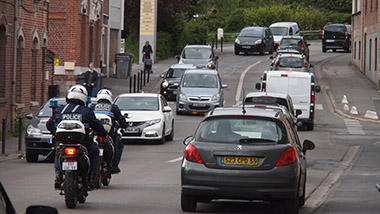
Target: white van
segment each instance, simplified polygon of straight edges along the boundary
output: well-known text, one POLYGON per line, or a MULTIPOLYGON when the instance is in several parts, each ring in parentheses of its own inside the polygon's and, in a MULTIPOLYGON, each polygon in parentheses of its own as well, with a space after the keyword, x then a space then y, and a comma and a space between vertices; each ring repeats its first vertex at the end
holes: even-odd
POLYGON ((294 108, 297 109, 302 110, 302 114, 298 115, 298 122, 302 122, 303 126, 304 126, 309 130, 313 130, 314 126, 315 94, 316 92, 320 92, 320 87, 315 85, 314 78, 314 74, 312 73, 297 71, 265 71, 262 77, 261 82, 256 84, 256 89, 260 90, 264 92, 280 93, 284 93, 290 95, 293 101, 294 108))
POLYGON ((276 51, 279 43, 280 43, 283 36, 300 36, 300 30, 299 26, 297 22, 278 22, 271 24, 269 27, 271 31, 274 36, 275 47, 276 51))

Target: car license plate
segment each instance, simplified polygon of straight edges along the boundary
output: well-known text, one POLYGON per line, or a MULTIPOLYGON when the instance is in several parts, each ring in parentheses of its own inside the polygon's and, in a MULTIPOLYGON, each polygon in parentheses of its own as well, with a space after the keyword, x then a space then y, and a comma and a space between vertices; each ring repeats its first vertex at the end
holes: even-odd
POLYGON ((252 47, 250 46, 242 46, 242 48, 246 49, 250 49, 252 47))
POLYGON ((177 94, 177 91, 175 90, 171 93, 176 94, 177 94))
POLYGON ((207 105, 203 103, 193 103, 192 106, 197 107, 204 107, 207 105))
POLYGON ((126 131, 128 133, 136 133, 140 132, 140 128, 127 128, 126 131))
POLYGON ((103 155, 104 149, 99 149, 99 156, 102 157, 103 155))
POLYGON ((326 40, 326 42, 334 42, 334 40, 326 40))
POLYGON ((258 164, 258 158, 256 157, 241 157, 225 156, 226 157, 222 157, 221 162, 222 164, 231 165, 252 165, 257 166, 258 164))
POLYGON ((52 138, 48 138, 48 144, 52 144, 52 140, 53 142, 52 138))
POLYGON ((77 162, 75 161, 71 161, 73 162, 63 162, 62 165, 62 170, 65 171, 77 170, 77 162))

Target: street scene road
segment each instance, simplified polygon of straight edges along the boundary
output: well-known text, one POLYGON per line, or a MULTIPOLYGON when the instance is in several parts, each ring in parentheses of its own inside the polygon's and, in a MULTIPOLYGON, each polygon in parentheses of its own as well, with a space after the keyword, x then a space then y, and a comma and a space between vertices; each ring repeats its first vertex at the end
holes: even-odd
MULTIPOLYGON (((315 119, 314 131, 298 131, 301 142, 305 139, 311 139, 317 147, 306 154, 308 165, 306 191, 306 203, 299 213, 378 213, 379 205, 378 201, 380 194, 375 188, 375 184, 380 181, 380 157, 376 152, 380 150, 379 121, 364 116, 367 111, 380 112, 380 95, 372 84, 350 65, 351 54, 339 51, 322 53, 320 41, 312 41, 310 47, 310 63, 315 64, 312 70, 316 77, 315 84, 321 86, 321 92, 316 94, 315 119), (350 113, 341 101, 346 95, 350 109, 354 106, 359 110, 357 115, 350 113)), ((0 162, 0 180, 5 187, 18 213, 22 213, 30 204, 41 204, 56 207, 60 213, 178 213, 182 213, 180 202, 181 183, 180 170, 184 148, 183 139, 193 134, 203 117, 202 115, 175 115, 175 127, 174 140, 161 145, 137 142, 125 144, 123 156, 120 165, 121 173, 113 176, 110 185, 89 193, 86 203, 79 206, 73 211, 66 208, 63 197, 54 188, 54 167, 52 163, 41 160, 37 163, 28 163, 23 159, 8 159, 0 162)), ((252 54, 234 55, 233 44, 226 44, 222 51, 216 48, 215 52, 219 57, 219 72, 223 83, 228 85, 224 92, 226 106, 239 105, 247 92, 257 91, 254 84, 259 83, 263 71, 268 70, 270 61, 269 54, 261 55, 252 54)), ((197 212, 208 213, 276 213, 276 208, 271 204, 258 201, 240 201, 218 200, 211 203, 198 203, 197 212)), ((148 92, 159 93, 160 73, 177 61, 169 59, 157 63, 160 69, 154 70, 148 92)), ((109 88, 116 95, 129 92, 129 88, 123 86, 121 81, 110 79, 105 80, 105 87, 109 88)), ((170 107, 175 111, 175 102, 170 102, 170 107)))

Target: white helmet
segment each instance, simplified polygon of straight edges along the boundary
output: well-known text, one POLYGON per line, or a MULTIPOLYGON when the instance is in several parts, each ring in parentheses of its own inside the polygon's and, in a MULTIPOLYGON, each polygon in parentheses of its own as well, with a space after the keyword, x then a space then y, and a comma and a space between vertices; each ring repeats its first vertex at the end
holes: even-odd
POLYGON ((110 90, 106 89, 101 89, 97 94, 97 100, 99 103, 99 100, 107 100, 112 103, 112 92, 110 90))
POLYGON ((80 85, 73 85, 68 91, 67 99, 76 99, 81 101, 85 104, 87 101, 88 94, 86 88, 84 86, 80 85))

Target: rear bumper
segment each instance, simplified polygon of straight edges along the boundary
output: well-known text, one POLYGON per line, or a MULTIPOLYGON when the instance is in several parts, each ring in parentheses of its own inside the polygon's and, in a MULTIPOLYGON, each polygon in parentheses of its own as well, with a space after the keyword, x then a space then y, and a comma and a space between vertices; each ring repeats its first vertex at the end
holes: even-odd
POLYGON ((25 138, 25 145, 26 151, 30 154, 36 154, 47 155, 53 151, 54 151, 54 147, 51 140, 51 136, 47 137, 35 138, 25 138))
POLYGON ((235 52, 260 52, 261 48, 262 48, 262 44, 256 45, 241 45, 235 44, 235 52))
POLYGON ((322 46, 326 48, 327 49, 345 49, 349 47, 350 46, 349 41, 337 39, 331 39, 331 41, 328 39, 326 39, 322 41, 322 46))

